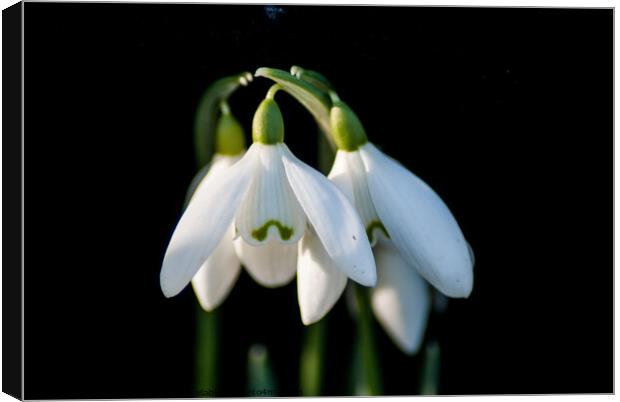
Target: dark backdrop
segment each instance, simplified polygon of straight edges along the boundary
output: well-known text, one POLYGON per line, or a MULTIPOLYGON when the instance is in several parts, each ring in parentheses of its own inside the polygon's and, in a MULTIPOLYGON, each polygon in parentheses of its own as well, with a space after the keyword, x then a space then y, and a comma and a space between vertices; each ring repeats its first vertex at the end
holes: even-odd
MULTIPOLYGON (((340 95, 360 116, 372 140, 428 182, 451 208, 477 255, 473 296, 452 302, 443 316, 433 316, 429 335, 438 338, 442 349, 441 392, 446 394, 612 392, 613 335, 612 186, 613 144, 612 107, 612 10, 356 7, 280 7, 273 13, 260 6, 26 3, 25 18, 25 397, 34 398, 188 397, 193 395, 193 357, 196 302, 190 287, 174 299, 165 299, 159 287, 159 270, 167 242, 179 216, 186 188, 195 172, 192 131, 195 108, 204 89, 218 77, 266 66, 288 69, 293 63, 322 72, 335 84, 340 95)), ((247 347, 261 341, 269 348, 278 377, 280 395, 296 395, 299 345, 303 330, 297 307, 295 283, 277 290, 261 289, 244 272, 222 309, 222 395, 244 395, 247 347)), ((353 325, 342 300, 329 316, 328 394, 345 394, 353 325)), ((402 356, 382 331, 378 331, 386 394, 415 393, 415 373, 422 359, 402 356)), ((315 164, 315 123, 304 109, 284 93, 277 96, 285 118, 287 143, 299 157, 315 164)), ((258 78, 230 99, 233 110, 249 131, 252 114, 270 83, 258 78)))

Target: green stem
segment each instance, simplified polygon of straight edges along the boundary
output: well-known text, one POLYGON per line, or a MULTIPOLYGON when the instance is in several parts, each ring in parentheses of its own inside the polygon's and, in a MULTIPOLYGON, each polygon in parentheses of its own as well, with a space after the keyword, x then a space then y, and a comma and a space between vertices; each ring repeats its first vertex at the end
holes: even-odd
POLYGON ((430 341, 426 347, 425 352, 420 383, 420 395, 438 395, 439 385, 440 363, 440 349, 439 344, 435 341, 430 341))
POLYGON ((359 285, 355 284, 355 291, 357 304, 359 309, 358 324, 358 333, 361 349, 362 364, 370 395, 374 396, 382 394, 382 390, 380 374, 380 370, 374 335, 373 320, 369 297, 367 289, 359 285))
POLYGON ((266 95, 266 98, 269 99, 274 99, 275 95, 278 91, 282 89, 282 86, 279 84, 273 84, 269 89, 266 95))
POLYGON ((197 304, 196 352, 195 384, 197 397, 212 397, 218 394, 217 384, 218 380, 217 373, 218 369, 219 314, 217 311, 211 312, 206 312, 197 304))
POLYGON ((221 102, 226 100, 239 86, 247 86, 252 79, 252 75, 248 72, 243 73, 223 78, 216 81, 210 85, 204 93, 197 108, 194 123, 194 142, 196 155, 196 159, 199 169, 208 163, 214 151, 217 116, 220 112, 221 102))
POLYGON ((319 169, 323 174, 328 175, 332 167, 335 158, 336 152, 333 146, 329 141, 327 135, 323 135, 322 131, 319 128, 318 142, 318 165, 319 169))
POLYGON ((311 84, 300 79, 292 75, 285 71, 266 67, 261 67, 255 72, 255 76, 268 78, 282 86, 282 90, 288 93, 303 105, 313 116, 323 131, 328 134, 331 132, 329 116, 331 105, 330 99, 327 95, 311 84))
POLYGON ((303 396, 320 396, 322 389, 322 376, 324 364, 325 336, 326 319, 323 319, 318 322, 308 327, 307 328, 302 348, 300 363, 300 383, 301 391, 303 396))

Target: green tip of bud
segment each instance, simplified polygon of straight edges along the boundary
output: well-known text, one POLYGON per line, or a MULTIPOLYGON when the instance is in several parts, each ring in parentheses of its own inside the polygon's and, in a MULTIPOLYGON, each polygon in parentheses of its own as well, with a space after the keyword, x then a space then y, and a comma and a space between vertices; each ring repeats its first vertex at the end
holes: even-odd
POLYGON ((276 102, 272 99, 266 98, 260 104, 254 116, 252 130, 253 128, 253 141, 265 144, 274 144, 283 142, 284 134, 284 124, 281 112, 276 102))
POLYGON ((243 153, 245 149, 245 138, 243 129, 241 125, 233 115, 229 113, 223 113, 218 120, 216 130, 216 146, 215 150, 218 154, 234 156, 243 153))
POLYGON ((330 111, 330 121, 334 140, 339 150, 354 151, 367 142, 367 137, 364 129, 357 115, 343 102, 336 97, 334 100, 333 105, 330 111))

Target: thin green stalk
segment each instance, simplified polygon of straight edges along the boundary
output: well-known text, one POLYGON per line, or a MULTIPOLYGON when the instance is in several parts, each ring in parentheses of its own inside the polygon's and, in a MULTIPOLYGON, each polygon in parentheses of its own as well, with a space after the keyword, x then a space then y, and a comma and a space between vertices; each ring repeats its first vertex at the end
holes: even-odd
POLYGON ((219 314, 217 310, 213 312, 205 312, 198 304, 197 311, 196 346, 195 387, 197 397, 211 397, 219 395, 217 386, 218 380, 218 355, 219 321, 219 314))
POLYGON ((336 153, 333 146, 329 141, 327 135, 322 133, 322 130, 319 129, 318 142, 318 166, 320 171, 326 175, 330 172, 335 158, 336 153))
POLYGON ((420 395, 437 395, 439 388, 440 357, 440 349, 439 344, 435 341, 430 341, 426 347, 421 375, 420 386, 420 395))
POLYGON ((317 396, 321 395, 323 384, 324 355, 325 341, 326 319, 323 319, 307 328, 301 352, 300 367, 300 385, 302 396, 317 396))
POLYGON ((374 336, 373 319, 368 292, 366 288, 356 284, 355 289, 356 299, 359 310, 358 321, 358 334, 361 350, 362 366, 367 382, 369 394, 373 396, 382 395, 381 375, 377 350, 374 336))
POLYGON ((225 77, 216 81, 210 85, 204 93, 197 108, 194 123, 194 141, 197 165, 200 169, 210 160, 214 150, 215 133, 217 117, 220 112, 221 102, 226 100, 239 86, 246 86, 252 79, 252 75, 248 72, 244 72, 233 76, 225 77))

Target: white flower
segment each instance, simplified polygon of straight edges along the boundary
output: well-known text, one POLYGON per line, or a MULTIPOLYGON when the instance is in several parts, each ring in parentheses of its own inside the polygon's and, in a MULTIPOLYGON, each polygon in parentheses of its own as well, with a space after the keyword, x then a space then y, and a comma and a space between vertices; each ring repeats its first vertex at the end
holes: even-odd
POLYGON ((444 293, 452 297, 467 297, 471 291, 473 282, 473 258, 456 222, 443 202, 427 185, 397 162, 383 154, 371 144, 367 142, 354 151, 338 150, 329 178, 346 194, 359 211, 374 249, 378 282, 376 287, 371 290, 371 305, 376 318, 398 347, 407 354, 416 354, 423 340, 431 305, 429 288, 421 274, 444 293))
POLYGON ((419 349, 423 339, 430 310, 430 291, 426 282, 418 273, 415 267, 406 261, 390 239, 373 205, 362 159, 358 152, 350 152, 339 150, 329 177, 356 206, 367 229, 368 236, 372 241, 377 270, 377 286, 371 290, 371 305, 376 318, 397 346, 406 353, 415 354, 419 349))
MULTIPOLYGON (((333 138, 338 148, 335 160, 328 177, 339 187, 355 206, 361 217, 374 251, 377 269, 378 285, 371 292, 371 305, 377 319, 398 346, 407 353, 415 353, 419 348, 423 338, 430 309, 430 292, 422 276, 444 294, 451 297, 468 297, 473 288, 473 255, 456 221, 446 205, 428 185, 396 161, 381 152, 367 140, 364 128, 356 115, 335 93, 331 93, 333 105, 330 111, 330 122, 333 138)), ((333 268, 329 274, 338 278, 338 291, 342 277, 333 268)))
MULTIPOLYGON (((174 232, 164 258, 160 279, 162 289, 167 298, 176 295, 186 286, 205 262, 208 267, 210 258, 219 258, 215 253, 227 246, 235 236, 234 247, 249 273, 260 283, 266 286, 278 286, 289 282, 297 270, 304 272, 308 266, 317 264, 316 250, 324 251, 325 263, 354 280, 366 286, 375 286, 376 274, 373 256, 364 228, 354 208, 345 196, 325 177, 296 158, 281 140, 283 135, 264 135, 257 132, 273 126, 274 116, 270 115, 263 121, 254 121, 254 143, 240 160, 230 167, 208 175, 197 189, 174 232)), ((300 289, 300 309, 312 315, 323 314, 332 307, 323 299, 319 306, 316 300, 304 293, 318 279, 313 277, 303 281, 304 274, 297 282, 300 289)), ((229 285, 234 279, 230 270, 223 274, 220 269, 207 270, 212 282, 229 285)), ((272 102, 265 113, 273 113, 275 103, 267 98, 259 108, 258 115, 266 101, 272 102)), ((218 291, 225 296, 228 289, 218 291)), ((232 258, 225 263, 232 265, 232 258)))
POLYGON ((344 192, 349 194, 361 216, 373 245, 379 237, 389 237, 409 264, 415 267, 422 276, 445 295, 452 297, 468 297, 473 288, 473 260, 463 235, 455 219, 445 204, 428 185, 393 159, 385 155, 368 141, 356 150, 350 151, 339 150, 329 176, 344 192))

